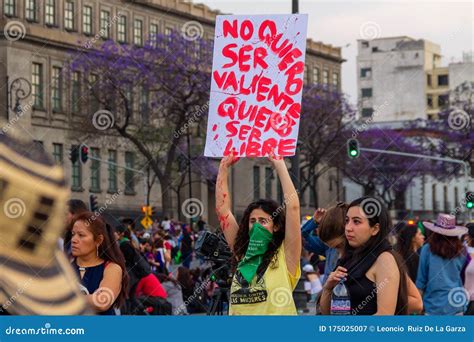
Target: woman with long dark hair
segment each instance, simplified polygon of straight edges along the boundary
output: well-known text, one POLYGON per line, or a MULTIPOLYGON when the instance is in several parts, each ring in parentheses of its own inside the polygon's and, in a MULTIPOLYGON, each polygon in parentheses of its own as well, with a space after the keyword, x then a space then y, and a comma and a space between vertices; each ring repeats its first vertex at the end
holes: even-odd
POLYGON ((387 210, 378 200, 370 197, 362 197, 349 204, 346 216, 345 232, 346 242, 342 258, 338 261, 338 267, 330 275, 324 286, 321 301, 321 312, 329 315, 332 291, 337 284, 342 281, 350 293, 350 314, 355 315, 398 315, 407 313, 408 301, 406 272, 398 254, 394 253, 388 239, 391 223, 387 210))
POLYGON ((217 181, 216 198, 216 209, 223 233, 233 253, 233 268, 235 272, 231 288, 229 315, 296 315, 296 308, 292 297, 292 293, 300 277, 301 237, 300 228, 300 205, 298 196, 290 177, 284 160, 273 155, 269 158, 279 177, 284 195, 285 201, 283 206, 270 199, 260 199, 248 205, 239 224, 237 222, 231 210, 231 204, 228 186, 228 169, 239 159, 232 155, 228 155, 221 160, 217 181))
POLYGON ((128 287, 128 276, 126 271, 124 258, 115 239, 113 228, 107 225, 102 219, 91 212, 84 212, 75 216, 72 221, 72 238, 71 240, 73 261, 72 264, 81 280, 84 291, 87 295, 87 299, 92 308, 102 315, 115 315, 114 308, 119 308, 124 302, 127 297, 128 287))
POLYGON ((397 227, 397 242, 395 246, 395 249, 399 254, 402 258, 407 270, 408 274, 413 282, 416 282, 419 262, 419 257, 418 250, 423 246, 424 240, 424 236, 421 232, 418 226, 414 225, 410 225, 405 223, 400 223, 397 227))
POLYGON ((462 272, 467 260, 467 252, 460 238, 460 237, 468 232, 467 228, 460 226, 456 226, 454 216, 445 214, 439 214, 435 223, 427 222, 423 222, 424 226, 431 231, 426 243, 422 248, 420 254, 420 259, 416 284, 423 296, 425 311, 426 315, 462 315, 468 300, 466 296, 462 281, 462 272))

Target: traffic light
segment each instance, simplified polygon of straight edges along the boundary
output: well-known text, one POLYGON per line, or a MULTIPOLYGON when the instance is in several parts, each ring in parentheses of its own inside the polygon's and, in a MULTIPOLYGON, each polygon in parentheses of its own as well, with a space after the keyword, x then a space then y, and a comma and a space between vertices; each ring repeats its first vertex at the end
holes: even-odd
POLYGON ((143 206, 142 205, 141 210, 145 217, 146 216, 151 216, 152 214, 152 207, 148 206, 143 206))
POLYGON ((89 197, 89 204, 90 210, 91 212, 95 212, 99 210, 97 196, 92 194, 90 194, 89 197))
POLYGON ((409 219, 407 222, 408 225, 413 226, 415 225, 415 221, 413 219, 409 219))
POLYGON ((469 209, 473 209, 474 207, 474 192, 466 192, 466 208, 469 209))
POLYGON ((156 207, 150 207, 150 216, 153 217, 156 213, 156 207))
POLYGON ((80 147, 80 159, 83 164, 87 162, 88 158, 89 149, 87 145, 82 144, 80 147))
POLYGON ((76 163, 79 157, 79 147, 76 145, 72 145, 74 146, 71 146, 69 159, 71 160, 72 164, 76 163))
POLYGON ((348 156, 351 158, 356 158, 358 157, 360 153, 359 148, 359 144, 357 139, 349 139, 347 143, 348 152, 348 156))

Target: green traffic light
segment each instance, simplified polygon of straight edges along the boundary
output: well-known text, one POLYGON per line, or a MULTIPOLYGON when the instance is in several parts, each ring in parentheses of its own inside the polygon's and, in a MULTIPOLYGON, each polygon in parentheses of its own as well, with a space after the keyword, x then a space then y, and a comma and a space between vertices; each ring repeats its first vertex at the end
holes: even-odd
POLYGON ((351 150, 350 153, 350 155, 354 157, 357 156, 358 152, 355 150, 351 150))
POLYGON ((467 208, 470 209, 474 208, 474 202, 467 202, 466 205, 467 208))

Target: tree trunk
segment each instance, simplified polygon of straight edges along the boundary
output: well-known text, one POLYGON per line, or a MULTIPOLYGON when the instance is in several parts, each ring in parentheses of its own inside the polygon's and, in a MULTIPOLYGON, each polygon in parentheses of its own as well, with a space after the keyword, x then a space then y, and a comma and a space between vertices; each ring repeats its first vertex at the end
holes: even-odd
POLYGON ((163 216, 168 216, 169 218, 173 217, 171 197, 171 183, 169 178, 167 177, 161 177, 160 180, 161 190, 162 206, 163 216))

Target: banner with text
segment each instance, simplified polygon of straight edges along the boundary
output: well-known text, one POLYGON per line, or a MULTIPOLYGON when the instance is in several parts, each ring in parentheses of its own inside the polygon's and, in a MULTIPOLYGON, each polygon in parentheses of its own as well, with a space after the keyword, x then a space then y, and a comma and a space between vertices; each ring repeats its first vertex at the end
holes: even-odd
POLYGON ((306 45, 307 15, 296 14, 292 15, 225 15, 217 16, 216 23, 211 87, 205 156, 212 157, 221 157, 233 153, 239 156, 254 157, 263 157, 272 152, 279 156, 290 156, 295 155, 301 111, 301 102, 304 74, 304 65, 306 45))

